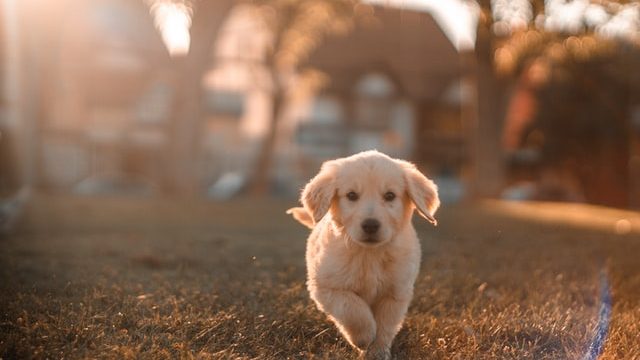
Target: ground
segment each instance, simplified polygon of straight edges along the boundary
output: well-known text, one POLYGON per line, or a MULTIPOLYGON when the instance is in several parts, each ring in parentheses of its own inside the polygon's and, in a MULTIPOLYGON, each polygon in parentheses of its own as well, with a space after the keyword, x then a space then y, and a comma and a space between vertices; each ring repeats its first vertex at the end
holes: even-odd
MULTIPOLYGON (((308 230, 289 218, 284 209, 296 205, 294 201, 241 199, 222 203, 194 202, 166 199, 100 198, 36 195, 28 208, 23 222, 13 234, 0 239, 0 358, 102 358, 345 359, 358 357, 309 299, 305 289, 304 246, 308 230)), ((640 359, 640 214, 630 212, 579 205, 486 203, 445 205, 438 214, 439 225, 436 229, 417 217, 413 218, 422 241, 423 263, 405 325, 393 343, 393 354, 399 359, 580 359, 587 351, 594 336, 601 300, 602 278, 609 279, 613 301, 611 322, 602 359, 640 359)))

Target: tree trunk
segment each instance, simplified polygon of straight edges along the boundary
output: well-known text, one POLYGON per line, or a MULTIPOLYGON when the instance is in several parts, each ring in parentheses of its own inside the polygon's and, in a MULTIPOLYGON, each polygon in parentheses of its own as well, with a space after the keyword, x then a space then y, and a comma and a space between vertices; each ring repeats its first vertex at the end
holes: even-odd
POLYGON ((268 195, 271 176, 272 164, 276 145, 278 126, 285 100, 285 92, 284 85, 280 83, 279 71, 276 57, 282 43, 284 31, 290 26, 294 18, 291 8, 286 7, 280 12, 281 20, 274 32, 274 41, 272 46, 272 50, 267 56, 265 64, 270 74, 273 95, 272 104, 271 115, 267 134, 262 142, 255 165, 250 187, 250 193, 255 196, 263 196, 268 195))
POLYGON ((170 143, 167 156, 170 161, 167 178, 166 188, 178 194, 192 196, 197 193, 199 185, 199 176, 198 171, 201 124, 203 97, 202 79, 213 60, 213 49, 218 32, 223 23, 234 4, 233 0, 199 1, 192 20, 191 35, 191 43, 189 52, 185 57, 175 59, 176 78, 174 108, 170 126, 170 143))
POLYGON ((505 182, 504 157, 501 141, 505 110, 505 84, 498 77, 494 69, 494 42, 490 20, 485 22, 479 21, 475 50, 476 54, 475 74, 476 78, 476 121, 472 137, 471 156, 473 167, 473 178, 471 182, 471 193, 473 197, 494 197, 498 196, 505 182))
POLYGON ((285 96, 277 85, 273 96, 271 116, 268 131, 261 145, 256 164, 250 191, 252 195, 261 196, 267 195, 270 189, 270 185, 272 165, 276 146, 278 126, 285 100, 285 96))

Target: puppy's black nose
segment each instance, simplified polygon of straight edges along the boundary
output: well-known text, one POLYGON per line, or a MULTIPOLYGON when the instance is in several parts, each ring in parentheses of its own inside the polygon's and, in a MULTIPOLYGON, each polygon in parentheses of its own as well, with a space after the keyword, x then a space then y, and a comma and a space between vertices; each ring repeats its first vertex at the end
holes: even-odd
POLYGON ((362 228, 365 233, 371 235, 375 234, 379 229, 380 227, 380 223, 379 221, 375 219, 370 218, 364 220, 361 225, 362 228))

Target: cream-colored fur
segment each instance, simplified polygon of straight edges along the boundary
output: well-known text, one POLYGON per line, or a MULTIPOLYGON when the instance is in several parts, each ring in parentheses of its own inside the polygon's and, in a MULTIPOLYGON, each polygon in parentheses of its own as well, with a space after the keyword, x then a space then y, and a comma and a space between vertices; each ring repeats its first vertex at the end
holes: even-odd
POLYGON ((348 341, 362 352, 363 357, 369 359, 389 359, 392 341, 401 326, 413 294, 413 286, 419 270, 421 254, 420 245, 411 221, 414 208, 435 225, 434 213, 440 205, 435 184, 424 176, 411 163, 394 159, 376 151, 368 151, 345 158, 325 162, 320 171, 304 188, 301 198, 304 208, 289 209, 296 219, 313 229, 307 243, 306 259, 308 275, 307 284, 310 295, 320 310, 325 312, 348 341), (379 224, 371 228, 371 222, 379 224))

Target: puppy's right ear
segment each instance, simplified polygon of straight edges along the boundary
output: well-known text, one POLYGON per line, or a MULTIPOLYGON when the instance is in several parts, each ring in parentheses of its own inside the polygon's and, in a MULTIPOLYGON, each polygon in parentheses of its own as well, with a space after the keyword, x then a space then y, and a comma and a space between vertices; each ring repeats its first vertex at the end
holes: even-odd
POLYGON ((314 221, 311 216, 307 211, 305 208, 299 207, 295 207, 287 210, 286 213, 292 215, 294 218, 296 220, 302 224, 310 229, 313 229, 314 225, 314 221))
POLYGON ((328 211, 336 191, 335 182, 335 177, 337 165, 336 161, 328 161, 323 164, 319 173, 307 184, 302 192, 301 198, 301 202, 308 213, 312 215, 314 224, 319 222, 328 211))

